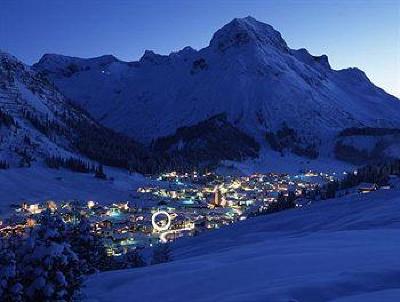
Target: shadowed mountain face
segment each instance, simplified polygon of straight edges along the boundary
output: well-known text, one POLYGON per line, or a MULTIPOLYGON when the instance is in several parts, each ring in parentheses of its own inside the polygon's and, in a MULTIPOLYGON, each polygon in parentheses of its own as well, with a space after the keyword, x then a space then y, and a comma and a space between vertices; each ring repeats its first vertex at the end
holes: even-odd
POLYGON ((145 143, 161 137, 175 135, 178 128, 195 125, 219 114, 225 114, 228 122, 261 143, 265 143, 265 133, 277 133, 284 127, 296 130, 296 140, 302 144, 301 148, 315 147, 316 153, 329 154, 333 152, 335 139, 339 132, 347 128, 396 128, 400 127, 400 101, 372 84, 363 72, 355 68, 336 71, 330 68, 327 56, 312 56, 304 49, 294 50, 289 48, 279 33, 271 26, 260 22, 251 17, 241 19, 235 19, 216 32, 210 42, 209 46, 197 51, 189 47, 164 57, 147 50, 139 62, 122 62, 111 56, 106 56, 90 59, 76 58, 47 54, 33 67, 55 83, 60 91, 83 107, 101 123, 145 143))
POLYGON ((249 158, 253 158, 258 157, 259 145, 255 140, 238 129, 228 122, 225 114, 220 114, 194 125, 185 127, 178 128, 174 135, 162 137, 154 141, 152 146, 155 153, 163 152, 168 156, 173 156, 174 161, 178 161, 176 166, 189 168, 198 165, 200 162, 202 166, 215 167, 221 159, 240 161, 249 158))

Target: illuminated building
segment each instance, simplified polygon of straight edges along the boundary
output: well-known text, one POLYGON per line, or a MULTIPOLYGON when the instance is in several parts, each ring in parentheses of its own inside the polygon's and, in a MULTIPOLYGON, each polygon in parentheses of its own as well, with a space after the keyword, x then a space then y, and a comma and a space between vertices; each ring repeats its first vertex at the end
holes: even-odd
POLYGON ((225 197, 223 196, 219 187, 217 186, 216 185, 214 192, 214 196, 213 200, 212 205, 216 207, 225 207, 227 204, 225 197))

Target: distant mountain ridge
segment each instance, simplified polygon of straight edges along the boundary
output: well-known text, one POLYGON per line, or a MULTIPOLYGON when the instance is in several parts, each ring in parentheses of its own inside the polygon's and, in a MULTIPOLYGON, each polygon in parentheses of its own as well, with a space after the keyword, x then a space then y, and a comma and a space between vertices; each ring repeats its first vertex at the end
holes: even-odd
POLYGON ((251 17, 234 19, 216 32, 207 47, 198 50, 188 47, 166 56, 147 51, 138 62, 123 62, 112 56, 85 59, 46 54, 33 68, 54 83, 61 92, 87 110, 96 120, 109 127, 147 144, 162 137, 175 135, 178 128, 193 126, 216 115, 225 114, 228 122, 263 145, 270 146, 265 137, 267 133, 279 133, 285 126, 295 130, 297 145, 283 148, 284 152, 311 150, 314 156, 332 156, 339 133, 348 128, 400 128, 400 101, 374 85, 360 69, 352 68, 337 71, 331 68, 327 56, 312 56, 304 49, 295 50, 289 48, 279 32, 271 26, 258 21, 251 17))

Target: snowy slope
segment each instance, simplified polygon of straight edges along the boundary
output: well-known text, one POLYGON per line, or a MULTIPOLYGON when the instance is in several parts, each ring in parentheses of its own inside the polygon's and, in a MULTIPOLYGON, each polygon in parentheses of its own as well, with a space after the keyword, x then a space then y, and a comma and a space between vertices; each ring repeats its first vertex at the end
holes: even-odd
POLYGON ((60 128, 65 128, 65 126, 56 115, 56 112, 67 112, 75 118, 79 118, 80 114, 71 110, 63 96, 47 81, 39 76, 27 66, 22 63, 12 56, 6 53, 0 51, 0 108, 2 113, 14 121, 10 123, 6 123, 2 121, 0 129, 1 135, 1 151, 0 155, 1 159, 9 161, 12 167, 18 164, 22 157, 28 157, 33 160, 37 157, 41 157, 51 154, 63 154, 67 156, 72 154, 68 141, 61 135, 54 135, 46 134, 39 130, 25 114, 29 112, 31 116, 44 125, 50 122, 60 126, 60 128))
MULTIPOLYGON (((335 173, 339 175, 345 172, 353 170, 358 166, 347 162, 338 160, 331 158, 320 158, 311 160, 306 158, 294 155, 286 154, 283 158, 280 153, 269 150, 265 148, 260 151, 259 157, 255 159, 248 159, 241 161, 230 161, 228 160, 221 162, 217 170, 220 174, 234 174, 238 172, 245 175, 249 175, 257 173, 267 173, 272 172, 293 174, 297 174, 302 171, 307 171, 311 170, 330 174, 335 173)), ((398 150, 393 150, 393 154, 397 154, 398 150)))
POLYGON ((324 147, 328 141, 327 153, 332 151, 332 139, 338 131, 350 127, 400 127, 400 101, 371 83, 363 72, 355 68, 336 71, 330 68, 327 56, 312 56, 305 49, 295 50, 289 48, 279 33, 269 25, 260 22, 251 17, 235 19, 215 33, 208 47, 198 50, 188 47, 164 57, 147 50, 139 62, 122 62, 111 56, 88 59, 75 58, 50 54, 46 55, 33 67, 50 77, 61 91, 88 110, 94 117, 106 125, 147 143, 157 137, 173 134, 177 128, 195 124, 217 114, 226 113, 233 124, 262 141, 266 131, 277 131, 285 122, 311 143, 316 143, 324 147))
POLYGON ((398 258, 400 251, 400 222, 398 215, 400 208, 399 188, 362 195, 354 195, 276 214, 252 219, 220 230, 176 242, 173 246, 175 258, 174 262, 139 269, 102 273, 89 279, 85 291, 89 301, 264 301, 304 301, 311 302, 334 301, 338 302, 359 301, 396 301, 400 296, 400 273, 398 258))
POLYGON ((15 204, 19 205, 23 202, 43 202, 49 200, 61 201, 70 200, 80 200, 84 201, 93 200, 105 204, 109 204, 116 201, 128 200, 132 201, 136 200, 136 192, 139 187, 149 183, 149 180, 138 174, 129 175, 127 171, 106 167, 105 172, 109 178, 114 179, 103 180, 95 178, 92 174, 78 173, 63 169, 58 170, 45 168, 43 165, 36 165, 30 168, 14 168, 6 170, 0 170, 0 216, 5 216, 12 211, 11 205, 15 204))
POLYGON ((27 66, 11 55, 0 51, 0 159, 9 162, 11 167, 21 166, 21 159, 27 167, 32 162, 55 156, 65 158, 80 158, 96 160, 106 164, 126 168, 129 161, 134 170, 139 170, 144 164, 142 158, 147 156, 143 147, 132 139, 114 132, 101 125, 89 116, 89 114, 70 102, 63 94, 40 73, 27 66))
POLYGON ((57 155, 65 157, 78 156, 77 151, 73 146, 72 141, 75 135, 67 123, 67 119, 76 122, 82 121, 95 124, 93 120, 82 112, 71 106, 66 99, 56 88, 40 75, 14 57, 4 52, 0 52, 0 110, 13 119, 14 125, 1 124, 1 150, 0 155, 1 159, 9 161, 12 167, 18 166, 21 157, 28 157, 33 161, 53 155, 57 155))

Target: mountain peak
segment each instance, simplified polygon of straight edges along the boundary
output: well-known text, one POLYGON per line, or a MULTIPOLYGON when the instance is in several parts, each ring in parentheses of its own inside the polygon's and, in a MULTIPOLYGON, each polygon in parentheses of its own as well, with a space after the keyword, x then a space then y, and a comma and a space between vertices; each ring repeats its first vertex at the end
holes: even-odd
POLYGON ((145 50, 144 54, 143 55, 140 60, 141 63, 150 62, 148 63, 155 64, 160 64, 169 58, 168 57, 168 56, 157 54, 154 51, 150 50, 145 50))
POLYGON ((258 21, 254 18, 250 16, 243 18, 235 18, 216 32, 210 42, 210 46, 223 51, 232 47, 239 47, 250 43, 254 43, 262 45, 269 45, 282 50, 287 50, 288 48, 280 33, 271 26, 267 24, 258 21))
POLYGON ((20 62, 17 58, 7 52, 2 50, 1 48, 0 51, 0 59, 5 60, 11 61, 20 62))
MULTIPOLYGON (((0 74, 1 74, 3 70, 11 70, 11 69, 15 71, 18 70, 25 70, 27 66, 15 57, 7 52, 4 51, 0 49, 0 74)), ((0 80, 0 87, 1 85, 1 78, 0 80)))

